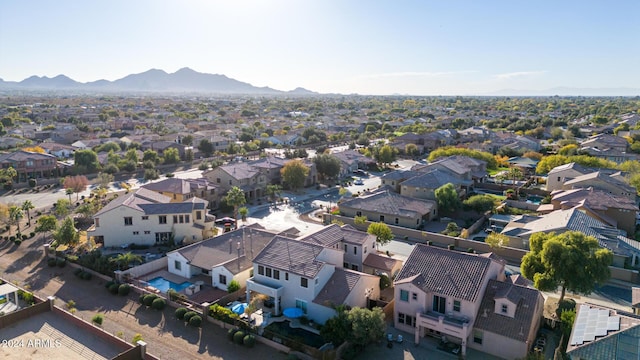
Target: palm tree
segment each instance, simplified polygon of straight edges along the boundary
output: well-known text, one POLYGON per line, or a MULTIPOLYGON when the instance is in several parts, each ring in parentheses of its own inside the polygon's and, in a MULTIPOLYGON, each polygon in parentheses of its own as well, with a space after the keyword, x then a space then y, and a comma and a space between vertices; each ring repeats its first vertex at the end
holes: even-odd
POLYGON ((11 220, 11 221, 15 223, 17 227, 17 233, 20 233, 20 221, 24 216, 24 214, 21 208, 14 205, 10 207, 9 212, 9 216, 11 220))
POLYGON ((276 184, 271 184, 266 186, 266 195, 269 196, 270 200, 274 202, 274 204, 277 200, 280 194, 282 189, 280 185, 276 184))
POLYGON ((121 254, 120 254, 116 257, 110 260, 118 264, 119 271, 120 269, 121 271, 123 266, 124 267, 128 269, 131 263, 135 263, 136 262, 141 263, 142 261, 142 257, 138 255, 129 252, 121 254))
POLYGON ((26 211, 28 220, 28 226, 30 227, 31 225, 30 210, 36 208, 30 200, 25 200, 22 205, 22 207, 21 207, 23 211, 26 211))
POLYGON ((248 208, 243 206, 238 209, 238 212, 241 217, 243 222, 246 222, 246 220, 248 213, 249 213, 248 208))
POLYGON ((233 206, 234 210, 233 212, 235 223, 235 228, 237 229, 238 210, 240 206, 244 205, 246 202, 245 194, 241 189, 236 186, 234 186, 226 195, 225 199, 228 205, 233 206))
POLYGON ((70 188, 67 188, 66 191, 66 193, 69 197, 69 201, 71 204, 71 194, 75 193, 74 192, 74 190, 70 188))

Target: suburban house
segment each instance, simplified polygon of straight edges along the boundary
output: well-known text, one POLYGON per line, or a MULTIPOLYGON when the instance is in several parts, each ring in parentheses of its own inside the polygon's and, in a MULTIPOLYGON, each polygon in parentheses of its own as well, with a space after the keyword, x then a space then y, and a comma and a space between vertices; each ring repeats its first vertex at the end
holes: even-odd
POLYGON ((636 197, 637 189, 629 184, 620 174, 619 172, 610 175, 606 172, 602 171, 597 171, 595 172, 589 173, 564 182, 562 189, 565 190, 577 188, 584 188, 591 187, 602 190, 611 194, 628 198, 635 203, 636 197))
POLYGON ((88 236, 93 236, 96 243, 103 243, 105 247, 119 247, 132 244, 143 245, 150 245, 172 242, 186 244, 200 241, 214 235, 214 217, 207 214, 208 201, 195 197, 182 202, 172 202, 172 198, 140 187, 137 191, 122 195, 112 201, 94 215, 94 224, 88 231, 88 236))
MULTIPOLYGON (((266 176, 267 183, 272 184, 282 184, 282 180, 281 169, 291 160, 270 156, 249 162, 249 165, 257 169, 266 176)), ((317 180, 317 170, 314 162, 304 158, 303 163, 309 168, 309 172, 305 180, 304 187, 315 185, 317 180)))
POLYGON ((554 168, 549 171, 546 186, 546 190, 550 192, 563 189, 564 183, 578 177, 598 171, 616 179, 620 180, 625 177, 617 170, 609 169, 596 169, 585 167, 579 164, 573 162, 567 164, 561 165, 554 168))
POLYGON ((613 135, 607 134, 599 134, 593 136, 586 140, 581 142, 580 145, 583 148, 591 148, 601 150, 614 150, 621 153, 626 152, 629 146, 629 142, 624 138, 613 135))
POLYGON ((210 170, 203 172, 202 176, 215 185, 220 187, 220 194, 226 194, 232 187, 236 186, 244 191, 247 200, 251 200, 260 198, 264 196, 266 192, 267 178, 259 169, 246 162, 236 162, 220 166, 210 170))
POLYGON ((380 277, 342 268, 345 252, 339 248, 322 246, 306 241, 295 240, 278 235, 254 258, 253 277, 247 280, 247 301, 250 301, 252 293, 264 294, 273 299, 275 316, 279 316, 284 308, 295 307, 301 309, 307 318, 321 324, 337 314, 335 307, 342 304, 352 307, 367 307, 370 299, 378 299, 380 277))
POLYGON ((400 194, 412 198, 432 200, 436 201, 435 191, 440 187, 450 183, 454 185, 460 198, 462 198, 467 194, 467 190, 471 188, 473 184, 472 180, 467 180, 451 175, 450 172, 435 168, 430 171, 426 172, 402 182, 400 194))
POLYGON ((638 345, 640 341, 640 316, 606 307, 590 304, 581 304, 576 307, 576 314, 566 352, 569 357, 576 360, 597 359, 637 359, 640 355, 640 349, 638 345))
POLYGON ((437 169, 448 172, 462 180, 469 181, 473 181, 473 183, 482 183, 488 174, 486 169, 487 163, 485 161, 466 156, 457 155, 447 157, 440 158, 428 164, 424 165, 419 164, 412 167, 412 170, 427 172, 433 169, 437 169))
POLYGON ((376 161, 361 154, 355 150, 345 150, 345 151, 333 153, 333 155, 339 159, 341 163, 341 168, 339 176, 342 177, 346 176, 350 174, 355 170, 360 169, 366 169, 376 164, 376 161))
POLYGON ((0 168, 6 169, 9 168, 14 168, 17 173, 15 180, 17 182, 25 182, 31 178, 37 179, 42 178, 50 178, 59 176, 60 169, 56 157, 53 155, 19 150, 14 152, 6 154, 0 154, 0 168))
POLYGON ((152 142, 143 144, 143 150, 155 150, 158 154, 162 156, 167 149, 177 149, 180 159, 185 159, 186 152, 190 149, 192 150, 193 148, 189 146, 179 143, 172 141, 156 141, 152 142))
POLYGON ((626 233, 591 216, 577 207, 564 210, 557 210, 544 215, 538 216, 523 215, 508 223, 501 233, 509 237, 511 247, 529 249, 529 237, 536 233, 548 233, 552 232, 561 233, 568 231, 578 231, 597 239, 601 247, 609 249, 613 252, 613 266, 622 268, 627 264, 633 266, 639 265, 640 249, 640 243, 626 237, 626 233))
POLYGON ((215 186, 205 178, 191 179, 186 179, 168 178, 160 181, 146 184, 141 187, 161 194, 170 197, 172 202, 183 202, 189 199, 196 197, 207 200, 209 203, 209 208, 214 209, 216 208, 219 201, 219 196, 216 185, 215 186))
POLYGON ((167 253, 168 263, 168 271, 185 278, 191 278, 201 274, 211 278, 211 286, 227 291, 228 284, 235 279, 241 287, 246 286, 246 281, 250 276, 250 271, 253 267, 253 260, 273 238, 278 233, 264 229, 257 224, 253 224, 195 243, 167 253))
POLYGON ((400 193, 401 189, 401 183, 409 179, 421 174, 421 172, 412 170, 394 170, 386 173, 381 176, 381 186, 386 186, 392 188, 395 192, 400 193))
POLYGON ((48 154, 56 156, 58 158, 62 158, 64 159, 72 157, 76 149, 72 146, 53 142, 44 142, 37 145, 44 150, 48 154))
POLYGON ((378 222, 383 222, 390 225, 401 226, 411 228, 418 228, 424 223, 431 220, 437 216, 437 202, 430 200, 418 199, 398 194, 391 191, 387 188, 381 188, 375 192, 344 201, 339 204, 340 214, 349 217, 364 216, 370 221, 378 222))
POLYGON ((568 209, 576 207, 591 216, 609 225, 625 231, 628 235, 635 233, 636 219, 636 215, 639 209, 636 203, 625 197, 613 195, 607 192, 589 187, 567 190, 558 190, 551 193, 551 203, 540 205, 537 211, 546 213, 561 209, 568 209))
POLYGON ((463 357, 466 353, 467 346, 499 357, 511 359, 525 357, 529 350, 539 328, 542 316, 544 299, 538 291, 512 282, 504 273, 505 262, 491 253, 481 255, 459 252, 417 243, 394 282, 395 305, 394 310, 394 326, 401 330, 414 333, 414 343, 419 344, 421 338, 428 335, 443 340, 460 344, 463 357))

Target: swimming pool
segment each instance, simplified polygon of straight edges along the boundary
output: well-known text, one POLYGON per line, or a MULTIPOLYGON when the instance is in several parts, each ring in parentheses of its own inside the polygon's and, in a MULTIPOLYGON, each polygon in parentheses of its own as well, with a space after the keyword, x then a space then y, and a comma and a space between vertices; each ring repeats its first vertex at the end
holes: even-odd
POLYGON ((157 277, 147 281, 148 284, 159 290, 165 294, 170 288, 174 290, 178 292, 193 284, 187 281, 179 284, 170 281, 162 277, 157 277))

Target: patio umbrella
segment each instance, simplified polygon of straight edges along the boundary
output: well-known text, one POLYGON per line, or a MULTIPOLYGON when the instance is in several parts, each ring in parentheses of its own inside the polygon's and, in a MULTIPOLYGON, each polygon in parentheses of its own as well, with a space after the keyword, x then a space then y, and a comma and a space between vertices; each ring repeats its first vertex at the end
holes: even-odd
POLYGON ((286 317, 294 319, 297 318, 302 317, 304 314, 302 309, 293 307, 294 308, 287 308, 283 310, 283 313, 286 317))
POLYGON ((247 303, 239 303, 237 304, 232 306, 231 310, 235 313, 238 314, 243 314, 248 305, 247 303))
POLYGON ((228 217, 225 217, 221 218, 215 221, 218 222, 231 222, 231 223, 235 222, 235 219, 228 217))

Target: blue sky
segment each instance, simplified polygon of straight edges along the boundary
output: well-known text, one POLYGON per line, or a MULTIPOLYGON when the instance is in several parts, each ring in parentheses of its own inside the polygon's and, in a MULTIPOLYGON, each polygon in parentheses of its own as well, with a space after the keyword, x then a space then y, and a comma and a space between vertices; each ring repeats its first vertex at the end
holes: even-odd
POLYGON ((173 72, 185 66, 201 72, 222 74, 254 85, 289 90, 299 86, 319 92, 376 94, 451 95, 485 94, 504 89, 542 90, 555 87, 600 88, 640 88, 640 20, 640 0, 615 1, 390 1, 224 0, 180 1, 158 0, 65 1, 2 0, 0 4, 0 79, 18 81, 32 75, 53 77, 61 73, 82 82, 104 79, 112 80, 153 68, 173 72))

